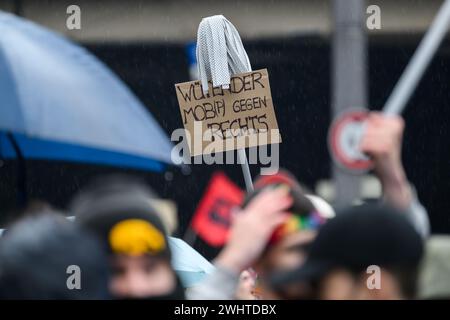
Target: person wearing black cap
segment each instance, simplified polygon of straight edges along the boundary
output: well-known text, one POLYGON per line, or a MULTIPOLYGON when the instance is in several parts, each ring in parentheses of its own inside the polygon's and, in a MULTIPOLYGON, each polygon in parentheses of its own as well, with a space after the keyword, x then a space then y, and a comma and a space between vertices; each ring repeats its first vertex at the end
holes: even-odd
POLYGON ((274 275, 271 280, 273 286, 284 293, 284 298, 296 299, 296 286, 308 284, 312 290, 309 298, 320 299, 403 299, 414 298, 417 279, 417 273, 423 252, 422 238, 402 213, 385 206, 367 204, 347 209, 326 223, 319 231, 309 250, 308 257, 303 265, 297 270, 282 274, 274 275))
POLYGON ((79 224, 99 237, 102 243, 111 256, 111 272, 110 291, 115 298, 126 299, 184 299, 184 292, 180 282, 171 266, 171 254, 165 229, 152 203, 155 196, 149 188, 139 181, 124 176, 112 176, 96 181, 78 195, 71 204, 71 210, 79 224))

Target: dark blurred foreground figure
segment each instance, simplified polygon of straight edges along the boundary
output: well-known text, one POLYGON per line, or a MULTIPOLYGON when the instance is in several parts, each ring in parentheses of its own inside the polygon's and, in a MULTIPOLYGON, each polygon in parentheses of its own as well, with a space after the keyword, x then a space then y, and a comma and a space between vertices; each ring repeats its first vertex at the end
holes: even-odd
POLYGON ((425 256, 421 265, 419 281, 419 292, 418 297, 422 299, 440 299, 450 300, 450 236, 438 235, 440 236, 433 236, 427 241, 425 251, 425 256))
POLYGON ((155 195, 146 185, 129 177, 119 176, 110 176, 96 181, 79 194, 74 200, 71 206, 71 212, 75 214, 77 223, 97 236, 109 254, 110 260, 111 277, 109 288, 113 297, 119 299, 184 299, 184 291, 178 278, 171 266, 171 254, 165 229, 152 203, 155 195))
POLYGON ((345 210, 327 223, 320 229, 310 248, 308 257, 303 265, 295 271, 273 277, 273 285, 284 292, 284 298, 296 299, 296 286, 308 284, 310 288, 310 298, 315 299, 410 299, 415 297, 419 263, 423 252, 423 245, 421 237, 402 213, 390 208, 378 205, 363 205, 345 210))
POLYGON ((106 255, 95 238, 54 212, 47 212, 40 214, 36 213, 19 221, 10 228, 0 240, 0 299, 105 299, 109 297, 108 290, 107 268, 106 255))

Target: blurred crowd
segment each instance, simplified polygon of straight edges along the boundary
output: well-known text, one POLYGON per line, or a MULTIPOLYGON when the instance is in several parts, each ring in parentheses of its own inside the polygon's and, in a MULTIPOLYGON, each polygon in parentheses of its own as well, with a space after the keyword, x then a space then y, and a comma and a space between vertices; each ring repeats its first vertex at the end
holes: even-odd
POLYGON ((362 201, 346 208, 337 209, 304 187, 292 173, 282 169, 274 175, 257 177, 254 182, 254 191, 247 193, 241 206, 233 214, 227 243, 213 261, 214 271, 192 286, 184 286, 171 262, 173 254, 169 245, 169 231, 164 222, 163 214, 153 202, 158 199, 157 192, 136 178, 125 176, 100 177, 78 192, 68 205, 67 212, 60 212, 45 204, 38 204, 26 209, 21 217, 6 227, 0 239, 0 299, 240 299, 244 300, 265 299, 450 299, 450 236, 431 236, 427 212, 419 201, 414 188, 408 180, 401 161, 401 151, 404 123, 401 117, 387 117, 375 112, 369 114, 365 132, 359 148, 374 161, 374 172, 380 181, 383 192, 382 198, 375 201, 362 201), (81 282, 73 277, 80 270, 81 282))

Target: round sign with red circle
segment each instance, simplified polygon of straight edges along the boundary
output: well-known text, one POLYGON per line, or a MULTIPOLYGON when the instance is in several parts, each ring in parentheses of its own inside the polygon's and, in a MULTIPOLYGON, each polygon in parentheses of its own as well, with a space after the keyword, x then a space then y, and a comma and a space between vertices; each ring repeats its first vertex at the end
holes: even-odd
POLYGON ((367 116, 367 112, 359 110, 344 113, 336 118, 333 122, 329 130, 328 141, 330 152, 335 163, 340 167, 355 173, 364 172, 371 169, 373 165, 371 160, 359 150, 360 141, 364 130, 365 120, 367 116))

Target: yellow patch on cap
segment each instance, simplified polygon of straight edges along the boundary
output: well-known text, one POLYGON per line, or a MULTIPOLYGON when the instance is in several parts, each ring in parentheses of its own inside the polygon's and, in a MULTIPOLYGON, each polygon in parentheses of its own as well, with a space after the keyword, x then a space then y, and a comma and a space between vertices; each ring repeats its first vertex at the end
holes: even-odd
POLYGON ((114 225, 109 234, 109 240, 110 246, 113 252, 135 256, 143 255, 148 253, 153 254, 159 253, 166 248, 166 242, 164 236, 160 230, 147 221, 139 219, 127 219, 114 225))

